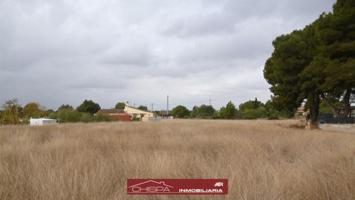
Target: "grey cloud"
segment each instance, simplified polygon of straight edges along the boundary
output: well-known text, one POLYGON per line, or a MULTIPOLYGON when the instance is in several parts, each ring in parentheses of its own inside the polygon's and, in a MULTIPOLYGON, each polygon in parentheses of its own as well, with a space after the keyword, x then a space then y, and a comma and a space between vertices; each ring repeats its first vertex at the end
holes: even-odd
POLYGON ((230 33, 234 31, 234 23, 228 18, 231 17, 227 14, 216 13, 212 13, 207 15, 198 15, 189 17, 185 19, 181 19, 176 22, 168 27, 164 30, 163 34, 170 35, 176 35, 180 37, 198 36, 209 35, 217 34, 230 33))
POLYGON ((321 12, 330 10, 335 0, 294 1, 290 0, 226 0, 222 1, 204 0, 181 1, 177 0, 135 0, 127 1, 105 0, 81 0, 77 1, 57 0, 5 0, 0 2, 0 88, 1 92, 0 103, 17 96, 22 104, 31 101, 37 101, 50 108, 55 108, 64 103, 77 105, 84 99, 90 98, 97 101, 104 107, 111 107, 119 100, 126 100, 140 104, 155 103, 156 108, 164 108, 165 95, 171 95, 172 105, 185 104, 190 107, 195 104, 208 103, 209 97, 217 108, 230 100, 237 103, 257 96, 264 101, 270 96, 268 86, 263 77, 262 70, 265 61, 272 51, 272 40, 278 35, 300 28, 314 20, 321 12))
POLYGON ((256 0, 252 1, 248 0, 228 0, 221 3, 222 4, 217 11, 211 12, 204 12, 201 14, 198 12, 194 15, 183 18, 168 26, 163 33, 169 35, 175 35, 181 37, 194 37, 192 36, 200 37, 205 35, 229 33, 234 32, 236 24, 251 18, 257 18, 261 20, 267 18, 279 18, 291 20, 305 20, 321 14, 313 12, 316 10, 329 11, 335 0, 321 0, 305 1, 283 0, 276 0, 272 1, 262 0, 256 0))
POLYGON ((79 83, 70 84, 66 85, 73 89, 100 89, 119 90, 126 89, 127 87, 126 83, 122 81, 109 79, 105 79, 98 81, 90 79, 86 79, 88 80, 84 80, 77 82, 79 83))
POLYGON ((246 41, 245 38, 231 37, 229 38, 221 38, 215 39, 211 38, 210 40, 206 41, 202 41, 201 43, 197 43, 194 47, 189 48, 184 52, 182 52, 180 59, 184 62, 190 62, 199 61, 212 62, 216 61, 219 62, 232 60, 239 59, 248 59, 257 58, 260 54, 262 55, 265 51, 266 47, 252 40, 246 41))
POLYGON ((146 46, 148 45, 142 44, 134 44, 134 41, 129 41, 132 43, 128 43, 124 45, 120 44, 118 47, 114 47, 110 49, 105 52, 106 55, 103 56, 102 61, 109 64, 118 66, 125 65, 132 65, 140 67, 146 67, 152 63, 154 58, 150 51, 149 47, 146 46))

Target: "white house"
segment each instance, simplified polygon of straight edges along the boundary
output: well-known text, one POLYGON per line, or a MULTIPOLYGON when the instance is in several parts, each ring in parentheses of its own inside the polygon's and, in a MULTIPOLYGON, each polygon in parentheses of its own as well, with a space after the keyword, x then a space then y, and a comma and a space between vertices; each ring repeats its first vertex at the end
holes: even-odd
POLYGON ((43 118, 30 118, 30 126, 41 126, 45 125, 56 124, 57 122, 57 121, 53 119, 43 118))
POLYGON ((152 112, 142 110, 126 105, 124 109, 124 113, 125 112, 132 116, 132 118, 137 118, 142 120, 143 121, 149 121, 153 119, 154 119, 154 113, 152 112))

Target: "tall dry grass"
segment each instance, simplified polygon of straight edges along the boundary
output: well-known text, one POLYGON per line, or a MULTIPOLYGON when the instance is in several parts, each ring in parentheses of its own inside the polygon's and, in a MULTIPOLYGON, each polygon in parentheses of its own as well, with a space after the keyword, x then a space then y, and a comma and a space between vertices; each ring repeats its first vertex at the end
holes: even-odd
POLYGON ((342 133, 322 131, 311 131, 288 128, 290 121, 172 121, 168 122, 140 123, 69 124, 43 127, 11 126, 0 127, 0 199, 38 199, 42 200, 63 199, 96 199, 100 200, 111 199, 256 199, 355 199, 355 135, 348 133, 342 133), (229 178, 229 192, 227 196, 130 196, 126 194, 126 178, 229 178))

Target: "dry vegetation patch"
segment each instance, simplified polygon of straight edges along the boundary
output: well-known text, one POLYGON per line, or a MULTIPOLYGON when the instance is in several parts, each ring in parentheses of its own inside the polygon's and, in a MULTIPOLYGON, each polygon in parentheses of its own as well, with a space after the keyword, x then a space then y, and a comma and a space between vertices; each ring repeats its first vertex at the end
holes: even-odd
POLYGON ((292 121, 218 121, 179 120, 175 121, 144 123, 108 123, 86 124, 68 124, 44 127, 8 126, 0 127, 0 199, 132 199, 355 199, 355 135, 350 133, 339 133, 333 130, 323 131, 314 131, 288 128, 292 121), (230 192, 228 196, 126 196, 126 178, 229 178, 230 192))

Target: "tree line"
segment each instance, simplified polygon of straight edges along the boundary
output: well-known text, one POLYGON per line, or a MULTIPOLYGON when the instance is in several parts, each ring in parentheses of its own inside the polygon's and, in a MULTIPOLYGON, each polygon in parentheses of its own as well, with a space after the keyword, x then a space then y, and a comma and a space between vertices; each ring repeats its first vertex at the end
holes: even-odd
POLYGON ((78 107, 74 109, 71 105, 61 105, 57 110, 47 109, 35 102, 31 102, 22 107, 16 99, 5 101, 2 107, 3 108, 0 112, 0 124, 25 124, 29 123, 30 118, 38 118, 45 117, 49 118, 54 119, 61 123, 70 122, 94 122, 111 121, 111 117, 101 114, 95 114, 101 109, 99 104, 91 100, 86 100, 81 103, 78 107))
POLYGON ((191 111, 183 105, 179 105, 172 109, 173 110, 169 113, 176 118, 185 118, 208 119, 261 119, 259 118, 268 119, 273 119, 288 118, 293 116, 293 114, 276 110, 273 105, 271 101, 267 101, 265 104, 261 102, 256 98, 254 100, 250 100, 240 104, 237 108, 231 100, 224 106, 217 110, 211 105, 206 105, 194 106, 191 111))
POLYGON ((285 112, 294 113, 299 106, 306 101, 305 106, 309 113, 312 128, 317 128, 319 119, 320 107, 322 104, 326 104, 335 116, 349 117, 351 114, 351 104, 350 99, 355 93, 355 0, 339 0, 334 4, 332 12, 321 14, 318 19, 301 30, 296 30, 289 34, 282 35, 276 38, 273 42, 274 50, 271 56, 266 62, 264 70, 264 77, 271 86, 272 97, 272 101, 277 110, 285 112))
MULTIPOLYGON (((54 119, 61 123, 72 122, 94 122, 111 121, 110 117, 106 115, 98 113, 101 108, 99 104, 91 100, 85 100, 76 108, 68 104, 64 104, 58 107, 57 110, 48 109, 35 102, 30 102, 23 106, 20 105, 16 99, 5 101, 0 112, 0 124, 28 124, 30 118, 39 118, 44 117, 54 119)), ((271 100, 264 104, 255 98, 255 99, 243 103, 236 107, 231 101, 227 103, 227 105, 218 110, 210 105, 206 105, 194 106, 192 110, 190 110, 186 107, 182 105, 177 106, 170 111, 170 116, 177 118, 215 119, 251 119, 266 118, 271 119, 286 118, 292 116, 287 113, 280 112, 274 109, 271 100)), ((123 110, 125 107, 125 103, 119 102, 115 105, 115 109, 119 109, 123 110)), ((147 106, 141 105, 136 108, 146 111, 148 111, 147 106)), ((164 115, 159 111, 152 111, 159 115, 164 115)))

